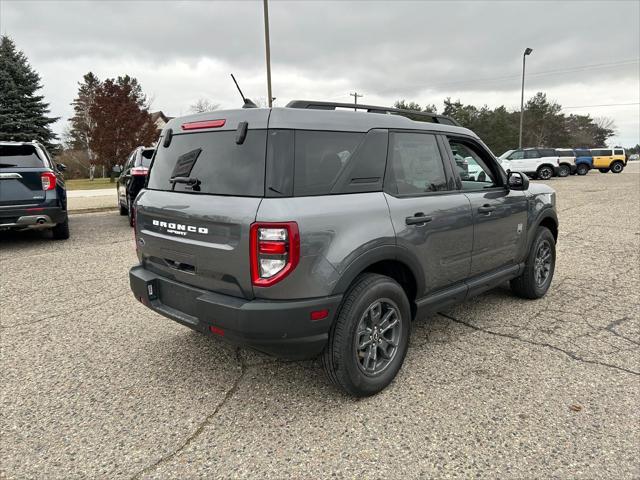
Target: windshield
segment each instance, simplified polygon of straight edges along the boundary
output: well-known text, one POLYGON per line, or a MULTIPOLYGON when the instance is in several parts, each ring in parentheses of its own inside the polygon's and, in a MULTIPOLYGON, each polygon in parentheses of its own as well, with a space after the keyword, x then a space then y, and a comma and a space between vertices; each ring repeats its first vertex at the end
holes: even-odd
POLYGON ((0 168, 14 167, 29 168, 41 168, 45 166, 43 160, 38 155, 36 148, 32 145, 0 145, 0 168))
POLYGON ((249 130, 243 144, 236 144, 236 130, 230 131, 174 134, 169 147, 164 147, 161 140, 150 172, 148 184, 148 189, 193 193, 242 196, 264 196, 265 157, 266 151, 266 130, 249 130), (179 178, 178 182, 170 181, 179 178))

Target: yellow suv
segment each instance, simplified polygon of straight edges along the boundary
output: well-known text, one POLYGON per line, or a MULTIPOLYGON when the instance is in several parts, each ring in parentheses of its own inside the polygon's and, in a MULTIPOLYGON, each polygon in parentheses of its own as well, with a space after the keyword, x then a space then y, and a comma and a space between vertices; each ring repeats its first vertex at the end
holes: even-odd
POLYGON ((618 173, 622 172, 627 163, 627 158, 624 149, 620 147, 612 148, 604 148, 590 149, 593 157, 593 168, 598 168, 601 173, 607 173, 610 171, 614 173, 618 173))

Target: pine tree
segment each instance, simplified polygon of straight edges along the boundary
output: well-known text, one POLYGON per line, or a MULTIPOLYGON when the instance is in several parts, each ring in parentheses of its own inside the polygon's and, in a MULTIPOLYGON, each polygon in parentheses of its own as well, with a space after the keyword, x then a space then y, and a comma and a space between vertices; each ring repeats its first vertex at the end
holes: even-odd
POLYGON ((94 126, 94 122, 91 116, 90 112, 101 84, 97 76, 90 72, 83 76, 83 82, 78 82, 79 87, 77 97, 72 103, 74 110, 74 115, 70 120, 70 128, 66 139, 67 147, 76 150, 80 150, 85 152, 89 161, 94 161, 94 155, 91 149, 91 132, 94 126))
POLYGON ((57 146, 51 143, 58 138, 52 131, 50 125, 59 119, 46 116, 49 112, 48 104, 43 101, 44 97, 35 93, 41 88, 40 77, 36 71, 30 66, 27 58, 24 53, 16 49, 14 42, 8 36, 0 36, 0 140, 27 141, 37 140, 43 143, 48 148, 56 150, 57 146))

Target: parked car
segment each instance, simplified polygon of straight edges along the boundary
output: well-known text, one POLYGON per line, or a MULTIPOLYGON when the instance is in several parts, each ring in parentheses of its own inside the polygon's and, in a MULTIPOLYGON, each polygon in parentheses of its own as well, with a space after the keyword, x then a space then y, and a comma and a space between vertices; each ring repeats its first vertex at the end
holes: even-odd
POLYGON ((620 147, 612 148, 603 148, 591 149, 593 160, 593 168, 597 168, 602 173, 607 173, 610 171, 614 173, 621 173, 626 165, 627 163, 627 158, 624 149, 620 147))
POLYGON ((554 190, 543 184, 530 185, 527 176, 517 171, 506 175, 491 152, 473 132, 438 114, 427 114, 431 123, 411 120, 395 109, 358 104, 366 113, 336 110, 351 105, 293 100, 286 108, 224 110, 173 119, 163 129, 146 186, 136 198, 136 245, 139 264, 130 269, 130 284, 135 298, 153 310, 198 332, 286 358, 310 358, 319 355, 329 379, 354 397, 372 395, 389 385, 401 367, 408 347, 412 321, 509 281, 515 294, 530 299, 544 297, 552 281, 558 230, 554 190), (483 169, 484 180, 462 180, 453 152, 472 159, 483 169))
POLYGON ((131 226, 134 225, 133 201, 144 186, 153 154, 156 149, 142 146, 136 148, 129 156, 121 171, 117 181, 117 195, 120 215, 127 215, 131 226))
POLYGON ((592 150, 585 148, 579 148, 574 150, 576 157, 575 156, 576 172, 579 175, 586 175, 593 166, 593 159, 592 150))
POLYGON ((0 146, 0 230, 50 229, 54 239, 69 239, 69 230, 66 189, 62 172, 66 168, 64 164, 55 164, 44 146, 37 142, 23 142, 1 141, 0 146))
POLYGON ((638 154, 630 154, 628 157, 628 161, 638 161, 640 159, 640 155, 638 154))
POLYGON ((576 155, 573 149, 556 149, 556 155, 558 156, 557 165, 557 175, 560 177, 564 177, 575 174, 577 169, 575 161, 576 155))
POLYGON ((501 157, 509 161, 514 170, 521 171, 533 178, 538 178, 543 180, 547 180, 556 175, 558 168, 558 156, 555 149, 545 148, 527 148, 523 149, 518 149, 506 152, 501 157))

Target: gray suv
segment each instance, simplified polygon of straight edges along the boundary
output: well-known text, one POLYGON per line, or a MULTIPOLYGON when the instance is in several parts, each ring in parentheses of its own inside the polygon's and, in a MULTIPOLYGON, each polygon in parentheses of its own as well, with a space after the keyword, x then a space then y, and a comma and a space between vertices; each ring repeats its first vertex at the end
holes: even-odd
POLYGON ((553 278, 558 227, 554 191, 546 185, 531 184, 522 172, 505 173, 490 151, 475 134, 443 116, 425 113, 421 122, 406 117, 417 113, 358 104, 359 111, 338 111, 346 105, 321 102, 295 101, 283 108, 218 111, 174 119, 163 130, 150 170, 147 185, 136 199, 136 247, 140 264, 130 269, 130 284, 136 298, 151 309, 196 331, 278 356, 303 359, 319 355, 330 380, 353 396, 369 396, 387 387, 401 367, 408 347, 411 321, 510 281, 513 292, 531 300, 545 295, 553 278), (474 160, 485 172, 471 180, 461 177, 453 152, 474 160))

